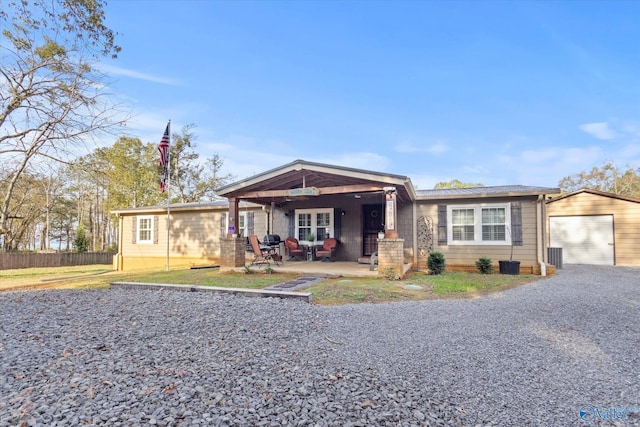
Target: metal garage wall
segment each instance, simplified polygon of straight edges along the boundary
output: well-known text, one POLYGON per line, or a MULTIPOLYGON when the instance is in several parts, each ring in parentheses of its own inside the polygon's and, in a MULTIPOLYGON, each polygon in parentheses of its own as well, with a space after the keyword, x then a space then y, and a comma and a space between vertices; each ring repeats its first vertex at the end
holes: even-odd
POLYGON ((549 240, 550 217, 586 216, 597 215, 613 215, 615 248, 614 246, 615 265, 622 266, 640 266, 640 199, 636 199, 589 189, 584 189, 557 197, 548 201, 546 206, 547 216, 547 236, 549 240))
POLYGON ((614 265, 614 250, 613 215, 594 215, 590 216, 570 216, 550 217, 550 247, 561 247, 564 264, 575 264, 614 265))

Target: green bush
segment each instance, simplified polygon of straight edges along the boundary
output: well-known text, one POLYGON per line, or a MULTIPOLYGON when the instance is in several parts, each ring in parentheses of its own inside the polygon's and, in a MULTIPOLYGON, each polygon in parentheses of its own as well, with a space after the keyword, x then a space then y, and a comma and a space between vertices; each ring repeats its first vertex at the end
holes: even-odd
POLYGON ((434 275, 438 275, 444 272, 446 267, 446 263, 444 255, 440 252, 436 251, 430 253, 427 260, 427 264, 430 274, 434 275))
POLYGON ((390 267, 383 270, 382 273, 386 278, 387 280, 392 281, 398 280, 399 278, 394 269, 390 267))
POLYGON ((494 269, 491 258, 486 257, 482 257, 477 260, 475 264, 479 271, 483 274, 489 274, 493 273, 494 269))
POLYGON ((76 231, 76 235, 74 239, 74 243, 76 252, 80 253, 87 252, 90 243, 89 238, 86 234, 85 230, 83 226, 79 226, 76 231))

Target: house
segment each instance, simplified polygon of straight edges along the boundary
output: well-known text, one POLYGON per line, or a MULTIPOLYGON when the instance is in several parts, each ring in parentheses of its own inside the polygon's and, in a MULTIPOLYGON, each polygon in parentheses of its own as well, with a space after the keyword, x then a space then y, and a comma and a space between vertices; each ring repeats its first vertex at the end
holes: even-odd
POLYGON ((559 196, 547 201, 548 229, 549 246, 561 248, 563 263, 605 265, 640 266, 640 199, 631 198, 594 190, 584 189, 559 196))
MULTIPOLYGON (((336 238, 340 242, 335 257, 339 261, 364 261, 377 255, 379 271, 391 267, 401 275, 409 267, 425 268, 428 252, 435 250, 444 252, 449 270, 476 270, 475 262, 479 257, 488 256, 497 264, 498 260, 512 258, 521 262, 521 273, 544 274, 546 261, 545 202, 547 195, 559 193, 557 188, 522 186, 507 186, 433 190, 417 190, 406 176, 297 160, 288 164, 236 182, 218 189, 218 195, 227 199, 229 203, 195 204, 171 207, 170 253, 171 265, 206 264, 219 257, 221 265, 231 267, 243 266, 246 262, 245 243, 243 236, 247 234, 249 213, 253 212, 253 233, 296 237, 302 245, 321 244, 326 237, 336 238), (314 243, 309 238, 311 232, 316 238, 314 243)), ((166 241, 166 207, 117 210, 122 231, 118 267, 164 265, 166 241), (140 218, 148 218, 141 223, 145 230, 154 229, 142 235, 144 242, 140 244, 140 218), (159 233, 157 246, 153 246, 155 234, 159 233)))

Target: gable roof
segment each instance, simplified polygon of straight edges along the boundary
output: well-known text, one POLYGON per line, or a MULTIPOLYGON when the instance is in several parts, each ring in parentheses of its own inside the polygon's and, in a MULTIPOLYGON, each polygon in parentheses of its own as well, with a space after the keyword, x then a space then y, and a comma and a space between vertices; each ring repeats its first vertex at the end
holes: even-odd
POLYGON ((414 187, 409 178, 405 176, 312 162, 298 159, 292 162, 256 175, 243 179, 217 189, 217 195, 229 198, 233 197, 261 204, 283 201, 287 198, 289 191, 306 188, 315 188, 319 190, 319 194, 339 194, 380 192, 385 186, 395 186, 399 200, 407 202, 415 199, 414 187))
POLYGON ((514 197, 547 195, 560 193, 559 188, 553 188, 533 186, 517 185, 508 185, 504 186, 470 187, 462 188, 454 188, 440 189, 420 190, 416 190, 417 200, 448 199, 483 198, 498 197, 514 197))
POLYGON ((584 188, 570 193, 563 194, 552 199, 547 201, 547 204, 583 193, 586 193, 606 197, 637 203, 640 203, 640 199, 615 194, 592 189, 588 189, 584 188))

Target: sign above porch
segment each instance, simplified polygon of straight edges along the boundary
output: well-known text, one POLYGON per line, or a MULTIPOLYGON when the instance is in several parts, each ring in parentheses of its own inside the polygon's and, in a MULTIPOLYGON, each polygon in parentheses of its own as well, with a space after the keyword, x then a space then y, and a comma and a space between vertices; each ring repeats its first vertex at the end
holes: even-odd
POLYGON ((316 196, 320 195, 320 191, 318 188, 314 187, 302 187, 304 188, 299 188, 289 189, 288 192, 288 196, 294 197, 299 196, 316 196))

